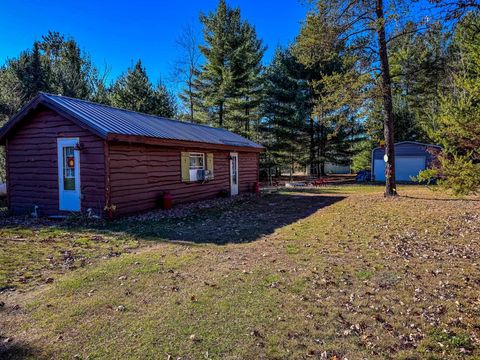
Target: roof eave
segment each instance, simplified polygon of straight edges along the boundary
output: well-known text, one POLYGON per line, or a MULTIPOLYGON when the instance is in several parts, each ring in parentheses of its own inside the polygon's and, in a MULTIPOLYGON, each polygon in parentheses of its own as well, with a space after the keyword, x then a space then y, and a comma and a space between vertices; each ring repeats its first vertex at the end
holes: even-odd
POLYGON ((10 118, 7 122, 0 130, 0 145, 4 145, 8 136, 18 123, 20 122, 32 112, 37 109, 39 105, 43 105, 63 116, 73 122, 80 127, 85 128, 102 138, 106 139, 107 134, 89 126, 74 114, 66 110, 60 105, 52 101, 42 93, 40 93, 22 107, 22 109, 10 118))
POLYGON ((109 133, 106 138, 107 141, 116 142, 120 142, 137 143, 149 145, 159 145, 169 147, 181 147, 213 149, 224 150, 237 151, 254 152, 258 153, 266 151, 264 147, 237 146, 231 145, 210 143, 206 142, 200 142, 183 140, 167 139, 136 135, 129 135, 109 133))
POLYGON ((22 107, 19 111, 8 120, 0 130, 0 145, 4 145, 7 137, 10 132, 18 122, 28 115, 28 113, 36 109, 41 102, 42 94, 40 93, 29 102, 22 107))
MULTIPOLYGON (((395 143, 394 142, 394 146, 395 146, 406 143, 411 143, 423 146, 431 147, 435 147, 439 149, 442 149, 441 145, 423 143, 414 141, 410 141, 406 140, 408 141, 403 141, 395 143)), ((372 151, 374 151, 379 149, 383 149, 386 147, 384 146, 380 146, 372 149, 372 151)))

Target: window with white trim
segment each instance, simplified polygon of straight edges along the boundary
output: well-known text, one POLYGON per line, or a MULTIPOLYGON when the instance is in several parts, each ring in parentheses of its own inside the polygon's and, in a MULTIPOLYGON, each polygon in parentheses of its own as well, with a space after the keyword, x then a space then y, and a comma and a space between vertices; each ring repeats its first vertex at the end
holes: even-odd
POLYGON ((204 169, 204 154, 202 153, 191 153, 189 154, 190 164, 190 169, 204 169))
POLYGON ((204 170, 205 168, 205 157, 203 153, 189 153, 189 163, 190 181, 196 181, 197 179, 197 171, 200 170, 204 170))

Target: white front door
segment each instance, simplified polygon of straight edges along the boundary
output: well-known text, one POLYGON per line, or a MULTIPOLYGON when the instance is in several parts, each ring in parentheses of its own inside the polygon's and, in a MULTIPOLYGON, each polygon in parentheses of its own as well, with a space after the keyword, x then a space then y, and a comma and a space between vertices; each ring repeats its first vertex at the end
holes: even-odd
POLYGON ((58 171, 59 197, 59 210, 68 211, 80 211, 81 207, 80 176, 80 151, 75 149, 79 141, 79 138, 58 138, 57 143, 58 171))
POLYGON ((230 153, 230 180, 231 196, 237 195, 238 193, 238 153, 230 153))

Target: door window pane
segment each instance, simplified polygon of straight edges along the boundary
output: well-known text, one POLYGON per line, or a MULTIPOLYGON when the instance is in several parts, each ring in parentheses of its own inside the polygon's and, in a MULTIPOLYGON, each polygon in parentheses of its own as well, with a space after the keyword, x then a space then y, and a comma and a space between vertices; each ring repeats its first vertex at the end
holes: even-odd
POLYGON ((63 147, 63 182, 64 190, 75 190, 75 166, 74 147, 63 147))
POLYGON ((232 180, 233 184, 237 185, 237 156, 232 156, 232 180))

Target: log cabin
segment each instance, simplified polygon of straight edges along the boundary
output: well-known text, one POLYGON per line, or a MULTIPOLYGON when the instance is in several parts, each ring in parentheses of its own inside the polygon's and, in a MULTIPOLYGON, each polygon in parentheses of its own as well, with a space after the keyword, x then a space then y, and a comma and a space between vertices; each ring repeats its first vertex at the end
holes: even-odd
POLYGON ((174 204, 202 200, 219 196, 234 196, 240 193, 255 191, 259 174, 259 153, 264 150, 262 146, 228 130, 144 114, 78 99, 44 93, 40 93, 7 122, 0 130, 0 144, 5 146, 6 158, 7 198, 10 211, 15 214, 35 212, 42 216, 65 216, 77 211, 103 217, 130 215, 156 208, 165 194, 172 198, 174 204))

